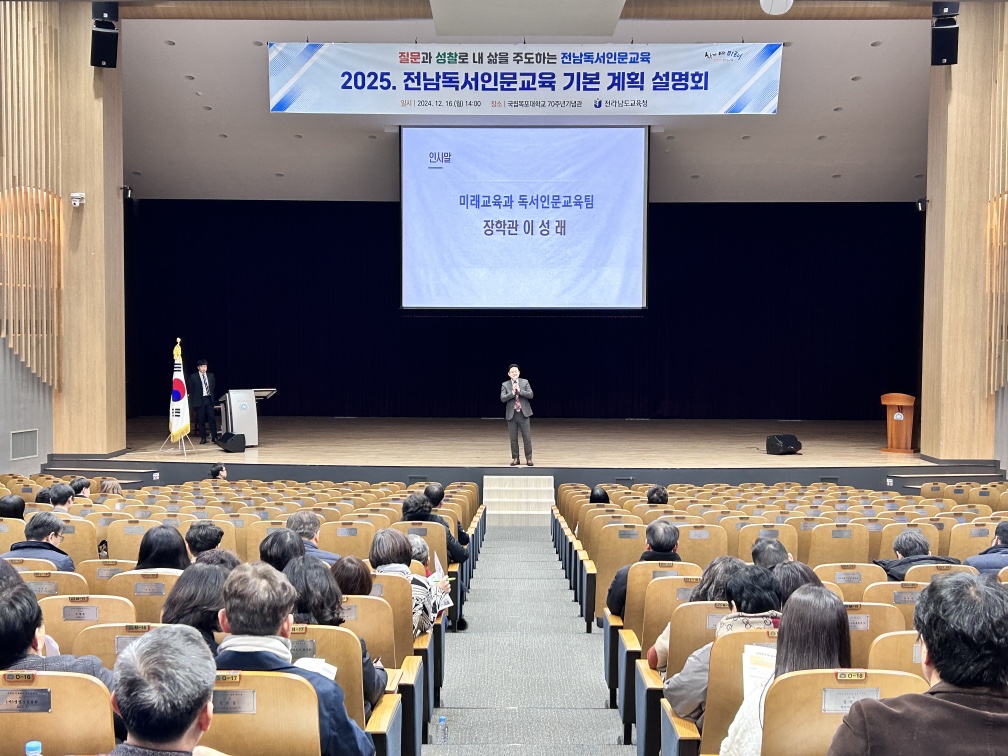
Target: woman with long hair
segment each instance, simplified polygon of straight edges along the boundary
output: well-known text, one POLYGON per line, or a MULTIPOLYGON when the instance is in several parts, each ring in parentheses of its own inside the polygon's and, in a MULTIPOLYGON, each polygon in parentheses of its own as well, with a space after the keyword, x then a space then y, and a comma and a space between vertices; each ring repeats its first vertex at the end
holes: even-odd
POLYGON ((188 567, 178 579, 166 598, 161 612, 161 621, 166 624, 185 624, 199 631, 213 654, 217 653, 216 633, 221 631, 218 618, 219 612, 223 607, 223 588, 228 572, 224 569, 215 565, 203 564, 195 564, 188 567))
POLYGON ((178 530, 170 526, 159 525, 150 529, 143 536, 140 544, 136 571, 163 569, 173 569, 184 570, 191 565, 191 559, 185 540, 178 530))
POLYGON ((762 739, 763 706, 767 691, 775 678, 786 673, 804 670, 849 668, 851 663, 850 636, 847 615, 842 601, 825 587, 808 584, 800 587, 792 593, 784 607, 779 628, 774 676, 762 688, 747 695, 739 709, 720 748, 720 756, 760 756, 762 739))

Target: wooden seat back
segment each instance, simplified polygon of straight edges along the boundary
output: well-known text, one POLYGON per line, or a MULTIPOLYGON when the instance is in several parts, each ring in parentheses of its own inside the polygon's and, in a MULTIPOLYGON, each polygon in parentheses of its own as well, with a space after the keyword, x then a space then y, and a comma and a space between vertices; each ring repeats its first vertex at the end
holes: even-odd
POLYGON ((344 523, 340 521, 322 523, 319 532, 319 547, 323 550, 339 554, 343 556, 355 556, 364 560, 369 557, 371 545, 376 531, 373 524, 365 522, 344 523))
POLYGON ((679 606, 689 601, 693 591, 700 582, 700 576, 671 576, 654 578, 649 582, 645 591, 644 606, 641 632, 638 636, 642 650, 649 649, 669 623, 673 612, 679 606))
POLYGON ((738 541, 736 550, 733 554, 744 561, 752 562, 752 549, 758 539, 763 538, 771 538, 779 540, 786 549, 789 554, 796 557, 798 545, 798 534, 795 527, 787 523, 768 522, 764 524, 753 524, 744 526, 738 533, 738 541))
MULTIPOLYGON (((645 535, 646 527, 638 522, 617 522, 604 518, 596 518, 591 527, 601 523, 602 527, 593 535, 594 543, 594 553, 590 555, 595 565, 597 577, 595 587, 595 616, 600 619, 603 615, 606 603, 606 595, 616 573, 620 568, 635 563, 647 547, 645 535)), ((640 519, 627 514, 636 521, 640 519)))
MULTIPOLYGON (((149 530, 160 525, 158 521, 150 520, 124 519, 115 519, 107 524, 108 558, 137 561, 140 543, 145 533, 149 530)), ((109 518, 115 513, 108 513, 109 518)))
POLYGON ((909 569, 905 576, 905 580, 909 582, 930 583, 936 577, 957 573, 962 573, 979 574, 979 571, 974 567, 962 564, 958 565, 950 564, 924 564, 914 566, 909 569))
POLYGON ((0 553, 4 553, 8 552, 14 543, 25 541, 24 533, 25 521, 14 518, 0 518, 0 553))
POLYGON ((869 532, 861 523, 847 523, 835 523, 817 526, 811 531, 806 563, 813 568, 821 564, 844 563, 860 563, 869 561, 869 532))
POLYGON ((918 675, 923 678, 919 634, 914 630, 906 630, 881 634, 873 641, 869 649, 868 660, 868 668, 875 669, 901 671, 918 675))
POLYGON ((47 634, 54 639, 64 653, 69 653, 73 648, 76 637, 87 627, 98 624, 115 623, 132 623, 136 621, 135 610, 131 602, 121 597, 106 595, 58 595, 42 597, 38 602, 43 614, 43 620, 47 634))
POLYGON ((951 530, 948 556, 961 560, 977 555, 982 551, 991 546, 996 526, 989 524, 969 522, 955 525, 951 530))
POLYGON ((447 551, 447 532, 440 522, 433 521, 400 521, 390 526, 406 535, 419 535, 427 544, 431 558, 432 570, 433 568, 433 556, 437 555, 443 568, 447 571, 450 563, 447 551))
MULTIPOLYGON (((938 554, 939 544, 939 531, 932 523, 924 522, 911 522, 903 523, 897 522, 884 525, 881 532, 879 554, 877 558, 883 560, 891 560, 896 558, 893 543, 898 536, 908 530, 917 530, 926 537, 930 545, 931 554, 938 554)), ((988 538, 987 546, 991 545, 988 538)))
POLYGON ((389 667, 401 668, 404 659, 413 654, 412 594, 412 585, 409 579, 400 575, 375 573, 373 579, 372 596, 383 598, 390 606, 392 610, 395 654, 386 660, 389 667))
POLYGON ((182 573, 179 569, 160 569, 158 570, 135 570, 119 573, 110 578, 107 585, 109 595, 121 596, 132 602, 136 610, 137 623, 155 623, 160 622, 162 608, 166 598, 182 573))
POLYGON ((891 604, 897 608, 903 616, 906 630, 912 630, 914 609, 922 591, 928 584, 923 582, 894 582, 888 581, 870 584, 865 590, 863 601, 869 603, 891 604))
POLYGON ((292 627, 290 638, 292 655, 294 660, 307 657, 323 659, 337 670, 335 681, 343 691, 345 707, 350 718, 363 729, 366 725, 365 715, 363 685, 362 652, 359 638, 351 631, 343 627, 301 624, 297 624, 292 627))
POLYGON ((624 628, 633 630, 638 639, 642 638, 644 621, 646 591, 653 580, 660 578, 686 576, 699 578, 702 574, 702 570, 698 565, 679 561, 641 561, 633 564, 628 573, 626 601, 622 619, 624 628))
POLYGON ((820 564, 813 568, 817 576, 823 581, 829 581, 839 586, 845 602, 859 602, 863 600, 864 591, 870 584, 887 580, 887 576, 883 568, 873 563, 864 562, 862 563, 840 563, 820 564))
POLYGON ((159 627, 161 623, 112 623, 87 626, 77 636, 71 649, 74 656, 94 656, 100 659, 104 668, 113 669, 119 653, 134 641, 155 627, 159 627))
POLYGON ((851 666, 863 668, 867 666, 868 651, 875 638, 884 633, 906 630, 905 621, 901 612, 894 604, 871 603, 863 602, 845 602, 844 606, 848 616, 851 644, 851 666))
POLYGON ((678 526, 680 533, 678 544, 678 552, 683 560, 696 564, 704 569, 716 557, 726 554, 727 546, 727 535, 724 529, 717 525, 703 525, 683 524, 678 526))
POLYGON ((342 608, 344 620, 342 626, 364 639, 372 657, 388 660, 396 659, 395 622, 391 606, 383 597, 350 595, 345 597, 342 608))
MULTIPOLYGON (((670 641, 666 677, 681 671, 690 654, 714 640, 717 626, 720 619, 731 612, 730 605, 726 602, 689 602, 680 605, 673 610, 670 621, 670 641)), ((668 580, 676 578, 664 578, 668 580)))
POLYGON ((54 570, 37 570, 20 572, 22 579, 35 594, 38 599, 49 596, 89 595, 89 589, 86 581, 79 573, 54 570))

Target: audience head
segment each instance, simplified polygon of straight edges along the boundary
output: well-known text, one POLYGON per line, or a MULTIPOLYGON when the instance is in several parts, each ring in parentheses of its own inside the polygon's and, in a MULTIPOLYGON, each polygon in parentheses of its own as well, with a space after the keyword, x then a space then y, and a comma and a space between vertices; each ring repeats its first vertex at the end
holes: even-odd
POLYGON ((790 556, 782 543, 777 538, 764 538, 760 537, 754 543, 751 551, 753 564, 769 570, 778 564, 789 560, 790 556))
POLYGON ((8 669, 12 663, 28 654, 33 645, 37 646, 44 643, 44 636, 40 635, 43 627, 42 612, 34 593, 23 581, 14 582, 12 579, 0 584, 0 669, 8 669))
POLYGON ((227 471, 225 466, 221 463, 216 463, 209 469, 209 477, 212 479, 216 479, 227 480, 227 471))
POLYGON ((1004 688, 1008 683, 1008 588, 986 577, 962 572, 937 578, 922 590, 914 611, 914 626, 922 641, 921 658, 925 676, 933 686, 939 680, 961 688, 986 687, 1004 688))
POLYGON ((801 585, 814 585, 822 587, 822 581, 808 565, 797 561, 785 561, 774 566, 772 572, 779 582, 781 589, 782 605, 786 605, 789 598, 801 585))
POLYGON ((123 493, 121 486, 117 480, 113 479, 105 479, 100 482, 99 492, 100 494, 111 495, 122 495, 123 493))
POLYGON ((88 497, 90 492, 91 481, 84 477, 75 477, 69 484, 75 497, 79 496, 88 497))
POLYGON ((824 669, 847 668, 851 667, 851 647, 847 614, 842 600, 825 587, 808 584, 800 587, 792 594, 783 611, 779 628, 775 672, 777 676, 790 672, 812 669, 824 669))
POLYGON ((330 570, 329 566, 316 557, 310 556, 292 558, 283 570, 283 574, 295 589, 297 593, 295 608, 295 622, 322 625, 340 625, 343 621, 341 610, 342 598, 340 588, 330 570))
POLYGON ((228 573, 220 567, 203 564, 194 564, 185 570, 167 596, 162 611, 161 621, 166 624, 178 624, 187 625, 207 634, 220 631, 219 620, 219 613, 223 606, 223 587, 228 573))
POLYGON ((369 595, 373 586, 373 580, 370 569, 361 559, 353 556, 344 556, 335 563, 330 569, 343 595, 369 595))
POLYGON ((432 507, 436 507, 440 505, 445 495, 444 488, 440 482, 431 482, 425 488, 423 494, 430 502, 432 507))
POLYGON ((4 559, 0 559, 0 587, 12 583, 16 584, 24 582, 21 576, 14 566, 4 559))
POLYGON ((402 520, 407 521, 426 518, 430 514, 432 507, 431 503, 422 493, 414 492, 407 496, 403 503, 402 510, 402 520))
POLYGON ((297 598, 297 591, 281 573, 265 562, 244 563, 230 573, 224 585, 224 607, 220 619, 223 631, 238 635, 263 636, 288 635, 293 621, 292 615, 297 598))
POLYGON ((667 490, 664 486, 658 485, 654 485, 649 488, 647 492, 647 501, 651 504, 667 504, 669 499, 667 490))
POLYGON ((611 503, 607 491, 602 486, 598 485, 591 490, 589 499, 589 503, 604 504, 611 503))
MULTIPOLYGON (((1008 546, 1008 520, 1003 520, 997 524, 995 531, 995 539, 997 544, 1004 546, 1008 546)), ((0 503, 4 500, 0 499, 0 503)))
POLYGON ((897 558, 904 558, 912 556, 926 555, 930 555, 930 543, 924 534, 918 529, 907 529, 894 538, 893 549, 896 554, 897 558))
POLYGON ((51 489, 48 487, 42 487, 36 494, 35 499, 35 503, 46 504, 51 504, 51 489))
POLYGON ((49 512, 37 512, 25 525, 25 540, 44 542, 57 547, 61 544, 63 539, 64 523, 59 517, 49 512))
POLYGON ((372 568, 377 569, 383 566, 394 564, 409 566, 412 560, 412 548, 408 537, 397 530, 387 528, 378 531, 373 539, 369 555, 369 560, 372 568))
POLYGON ((217 548, 223 538, 224 532, 220 526, 209 520, 198 520, 191 525, 185 536, 185 540, 193 557, 198 557, 201 553, 212 550, 217 548))
POLYGON ((412 559, 421 563, 426 567, 429 561, 429 546, 423 538, 416 534, 412 534, 408 536, 410 542, 412 554, 412 559))
POLYGON ((293 558, 305 555, 304 542, 301 537, 291 530, 285 528, 270 533, 261 541, 259 546, 260 560, 270 565, 278 571, 282 571, 288 562, 293 558))
POLYGON ((648 525, 645 532, 646 537, 646 541, 651 551, 658 552, 672 552, 676 550, 680 533, 678 529, 673 523, 663 520, 655 520, 648 525))
POLYGON ((207 645, 195 629, 182 625, 167 625, 150 630, 121 652, 116 660, 112 704, 125 723, 131 741, 148 746, 171 746, 171 750, 191 751, 203 733, 209 728, 212 716, 211 700, 216 676, 216 664, 207 645))
POLYGON ((49 490, 49 503, 56 507, 67 507, 71 504, 74 497, 74 491, 70 486, 64 483, 59 483, 53 485, 49 490))
POLYGON ((188 552, 186 542, 178 530, 170 526, 159 525, 148 530, 141 539, 136 570, 169 569, 185 570, 191 563, 191 558, 188 552))
POLYGON ((25 500, 20 496, 11 494, 0 498, 0 518, 20 519, 24 520, 25 500))
POLYGON ((196 564, 212 565, 221 568, 228 573, 241 564, 241 561, 236 553, 232 551, 220 548, 216 548, 200 553, 195 560, 196 564))
POLYGON ((747 565, 727 579, 725 590, 726 600, 733 604, 736 611, 747 614, 758 614, 770 611, 781 611, 781 585, 770 571, 757 565, 747 565))
POLYGON ((297 510, 286 520, 286 527, 298 535, 303 539, 309 541, 313 541, 316 537, 321 526, 321 521, 318 515, 313 512, 304 510, 297 510))
POLYGON ((737 557, 724 555, 715 558, 703 572, 700 582, 691 592, 690 601, 726 601, 725 585, 730 577, 747 565, 737 557))

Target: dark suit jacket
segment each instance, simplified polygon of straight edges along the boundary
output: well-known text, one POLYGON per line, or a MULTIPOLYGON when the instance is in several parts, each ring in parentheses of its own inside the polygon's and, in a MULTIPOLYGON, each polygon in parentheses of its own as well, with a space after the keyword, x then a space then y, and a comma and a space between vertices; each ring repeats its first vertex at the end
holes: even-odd
MULTIPOLYGON (((202 403, 203 397, 203 386, 199 371, 189 375, 187 390, 191 406, 198 406, 202 403)), ((211 406, 215 401, 216 391, 214 374, 208 372, 206 373, 209 389, 209 397, 211 406)))
POLYGON ((1005 567, 1008 567, 1008 545, 998 545, 989 547, 978 555, 965 559, 964 564, 974 567, 984 574, 996 574, 1005 567))
POLYGON ((315 690, 318 698, 321 752, 322 756, 374 756, 375 748, 370 736, 347 716, 342 689, 333 681, 322 675, 290 665, 276 655, 268 652, 248 652, 224 651, 217 656, 217 668, 221 670, 272 671, 295 674, 307 680, 315 690))
MULTIPOLYGON (((614 577, 607 594, 607 606, 612 614, 622 617, 625 610, 627 593, 628 573, 633 564, 620 568, 614 577)), ((682 561, 677 552, 657 552, 648 550, 642 553, 639 561, 682 561)))
MULTIPOLYGON (((457 541, 446 524, 433 512, 429 515, 412 514, 409 521, 428 521, 440 523, 446 529, 446 543, 449 560, 454 563, 462 563, 468 560, 468 550, 457 541)), ((447 570, 448 565, 442 565, 447 570)))
POLYGON ((992 756, 1008 752, 1008 688, 996 689, 985 688, 964 689, 940 681, 924 694, 910 694, 883 700, 864 699, 854 704, 838 729, 827 756, 921 756, 925 754, 940 754, 944 756, 992 756))
POLYGON ((75 567, 71 557, 65 552, 52 544, 42 541, 24 541, 11 544, 11 550, 4 554, 0 558, 21 558, 44 559, 53 562, 59 571, 74 571, 75 567))
POLYGON ((915 555, 900 559, 886 560, 874 560, 874 563, 882 567, 886 571, 888 580, 902 582, 905 578, 906 574, 911 567, 919 565, 954 564, 960 564, 959 560, 952 557, 933 555, 915 555))
MULTIPOLYGON (((528 381, 526 379, 519 377, 518 382, 518 393, 521 400, 522 414, 527 417, 531 417, 533 413, 530 400, 533 398, 533 392, 528 381)), ((514 414, 515 408, 515 400, 512 385, 510 378, 503 382, 501 388, 501 400, 505 405, 505 413, 506 419, 511 420, 514 414)))

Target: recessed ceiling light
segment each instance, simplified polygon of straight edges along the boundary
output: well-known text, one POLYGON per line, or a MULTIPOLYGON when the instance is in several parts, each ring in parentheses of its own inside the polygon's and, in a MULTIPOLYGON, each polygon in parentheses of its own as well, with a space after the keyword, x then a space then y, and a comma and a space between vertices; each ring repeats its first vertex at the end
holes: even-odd
POLYGON ((870 46, 874 47, 878 47, 882 45, 881 41, 875 40, 877 41, 871 41, 870 46))
POLYGON ((859 75, 858 75, 851 77, 851 81, 852 81, 856 82, 861 80, 863 78, 859 75))
POLYGON ((195 77, 191 75, 187 75, 183 78, 186 80, 190 81, 195 80, 195 77))
POLYGON ((142 173, 141 171, 133 170, 135 171, 131 171, 131 175, 139 176, 143 174, 142 173))
POLYGON ((670 150, 666 149, 664 151, 665 154, 669 154, 670 150))
POLYGON ((823 141, 827 139, 827 136, 825 135, 821 135, 817 137, 818 142, 819 141, 823 141))
POLYGON ((675 138, 674 135, 670 135, 672 134, 666 136, 667 141, 668 140, 672 140, 675 138))
POLYGON ((744 135, 740 138, 743 140, 750 140, 752 136, 748 135, 744 135))
POLYGON ((693 179, 699 179, 700 177, 700 175, 698 174, 695 174, 691 175, 692 180, 693 179))
POLYGON ((203 93, 200 91, 195 91, 196 96, 202 96, 203 93))
POLYGON ((264 45, 264 43, 263 42, 258 40, 254 40, 252 44, 255 46, 260 47, 264 45))
POLYGON ((843 108, 842 106, 838 106, 833 108, 833 112, 840 112, 844 109, 843 108))
POLYGON ((917 174, 915 174, 914 178, 917 179, 921 179, 925 177, 925 174, 921 173, 917 174))
POLYGON ((834 179, 838 179, 842 177, 842 174, 832 174, 831 178, 832 177, 834 179))
POLYGON ((295 134, 292 136, 296 139, 302 139, 304 135, 300 134, 295 134))
POLYGON ((164 43, 169 46, 175 46, 176 42, 173 40, 168 39, 170 40, 165 40, 164 43))
POLYGON ((285 175, 285 174, 281 172, 274 173, 275 177, 284 177, 285 175))
POLYGON ((792 46, 793 42, 790 41, 786 41, 782 43, 784 47, 788 47, 792 46))
POLYGON ((206 111, 211 111, 213 106, 205 105, 201 107, 203 108, 202 109, 206 111))
POLYGON ((376 140, 377 138, 377 136, 373 134, 371 134, 367 137, 371 140, 376 140))
POLYGON ((225 133, 221 133, 217 135, 219 136, 217 137, 224 139, 228 138, 228 135, 225 133))

